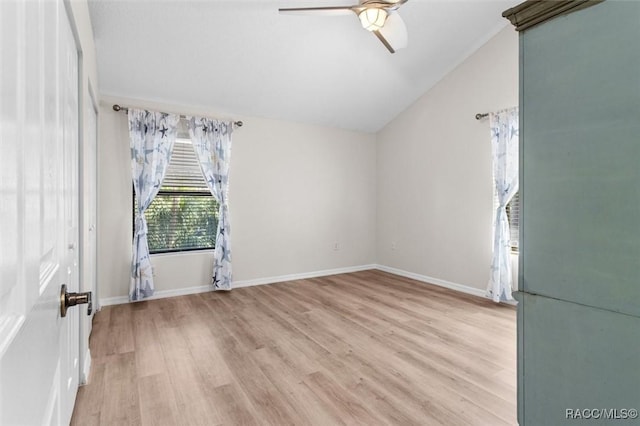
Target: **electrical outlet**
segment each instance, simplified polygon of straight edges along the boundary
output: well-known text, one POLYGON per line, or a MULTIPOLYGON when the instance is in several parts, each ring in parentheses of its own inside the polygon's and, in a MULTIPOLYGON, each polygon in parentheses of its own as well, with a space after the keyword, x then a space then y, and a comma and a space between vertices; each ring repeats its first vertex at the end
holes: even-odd
POLYGON ((397 246, 397 244, 394 240, 391 244, 391 250, 396 250, 397 246))
POLYGON ((335 242, 333 248, 334 251, 338 251, 339 249, 339 243, 337 242, 335 242))

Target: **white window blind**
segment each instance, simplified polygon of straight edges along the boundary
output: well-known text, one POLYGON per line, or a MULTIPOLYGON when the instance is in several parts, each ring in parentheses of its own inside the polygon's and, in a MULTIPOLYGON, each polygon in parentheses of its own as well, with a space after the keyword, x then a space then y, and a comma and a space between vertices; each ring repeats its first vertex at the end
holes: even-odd
POLYGON ((160 191, 183 190, 200 191, 210 193, 205 181, 194 150, 191 141, 187 139, 177 139, 174 145, 172 156, 160 191))
MULTIPOLYGON (((512 252, 519 252, 519 223, 520 207, 519 190, 512 198, 506 207, 506 211, 509 222, 510 232, 510 243, 512 252)), ((493 203, 493 207, 494 213, 498 206, 498 201, 497 194, 494 186, 493 203)), ((495 223, 495 213, 493 219, 495 223)))
POLYGON ((512 251, 518 252, 519 248, 519 225, 520 207, 519 190, 513 197, 506 207, 507 216, 509 220, 510 230, 510 242, 512 251))

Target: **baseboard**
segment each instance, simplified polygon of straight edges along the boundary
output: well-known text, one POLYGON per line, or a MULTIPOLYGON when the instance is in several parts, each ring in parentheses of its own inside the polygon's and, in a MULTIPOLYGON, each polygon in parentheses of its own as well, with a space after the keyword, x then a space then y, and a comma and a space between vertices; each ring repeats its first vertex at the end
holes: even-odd
MULTIPOLYGON (((248 280, 234 281, 232 288, 239 288, 283 282, 347 273, 356 272, 365 270, 376 269, 377 265, 372 264, 368 265, 363 265, 302 273, 277 276, 248 280)), ((200 286, 169 290, 158 291, 152 296, 143 300, 151 300, 213 291, 210 285, 205 286, 200 286)), ((129 303, 128 295, 108 298, 100 299, 100 307, 129 303)))
POLYGON ((475 296, 486 297, 485 291, 480 289, 440 279, 419 274, 383 265, 376 265, 376 269, 396 275, 427 283, 432 284, 475 296))
MULTIPOLYGON (((201 293, 211 291, 211 285, 207 285, 205 286, 199 286, 176 289, 169 290, 157 291, 153 296, 143 299, 146 300, 150 300, 166 298, 201 293)), ((100 299, 100 306, 102 307, 112 305, 124 304, 130 302, 128 296, 118 296, 116 297, 106 298, 100 299)))
MULTIPOLYGON (((453 290, 487 299, 486 291, 481 289, 440 279, 419 274, 383 265, 375 265, 375 269, 401 276, 426 283, 435 285, 453 290)), ((512 305, 517 305, 517 301, 510 301, 500 302, 512 305)))
MULTIPOLYGON (((248 280, 235 281, 232 288, 240 288, 313 278, 361 271, 375 269, 389 273, 446 288, 468 294, 488 299, 484 290, 468 286, 391 267, 377 264, 363 265, 302 273, 284 275, 248 280)), ((150 300, 194 294, 213 291, 210 285, 177 289, 158 291, 152 296, 143 300, 150 300)), ((100 299, 100 307, 106 306, 129 303, 128 295, 116 297, 100 299)), ((513 305, 517 305, 517 301, 508 301, 503 303, 513 305)))
POLYGON ((373 264, 368 265, 364 265, 316 271, 312 272, 285 275, 249 280, 238 281, 233 283, 233 288, 239 288, 283 282, 327 276, 361 271, 366 270, 376 269, 377 265, 373 264))

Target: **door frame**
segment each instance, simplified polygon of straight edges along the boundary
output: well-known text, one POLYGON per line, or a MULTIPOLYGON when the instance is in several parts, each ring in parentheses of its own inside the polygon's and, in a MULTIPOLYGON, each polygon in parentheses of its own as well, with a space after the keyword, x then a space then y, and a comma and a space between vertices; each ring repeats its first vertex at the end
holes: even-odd
MULTIPOLYGON (((97 282, 97 232, 98 198, 96 193, 94 205, 86 205, 92 199, 86 200, 87 180, 86 172, 94 173, 93 188, 88 188, 89 191, 97 192, 98 137, 99 109, 91 79, 87 81, 87 91, 80 90, 81 101, 80 106, 79 135, 79 175, 80 179, 78 187, 79 192, 80 222, 79 231, 80 251, 80 277, 79 292, 91 291, 93 298, 93 309, 94 313, 99 311, 97 282), (93 264, 94 269, 93 282, 89 282, 85 280, 88 266, 92 263, 88 260, 88 255, 91 251, 89 245, 92 231, 96 242, 94 254, 95 258, 93 264), (88 127, 85 113, 90 107, 95 114, 95 125, 93 129, 88 127), (95 170, 91 171, 86 170, 92 165, 86 155, 93 155, 95 170), (95 223, 91 223, 91 209, 95 209, 95 223), (93 139, 96 146, 91 149, 86 145, 93 139), (95 132, 94 136, 89 136, 87 132, 95 132), (93 231, 88 228, 94 226, 93 231)), ((92 329, 93 313, 90 315, 82 315, 80 319, 79 342, 79 376, 81 385, 88 383, 92 358, 89 347, 89 339, 92 329)), ((83 81, 81 76, 79 83, 82 90, 83 81)))
MULTIPOLYGON (((79 291, 92 291, 93 311, 99 310, 97 292, 97 258, 95 262, 96 274, 96 280, 93 285, 85 283, 84 276, 87 266, 86 252, 87 222, 89 213, 85 208, 85 198, 84 193, 86 186, 84 177, 85 171, 88 166, 85 156, 86 154, 87 132, 92 130, 87 128, 85 111, 89 101, 96 114, 95 133, 96 144, 95 151, 96 158, 95 162, 97 167, 98 120, 99 110, 98 97, 90 73, 85 73, 84 66, 84 55, 81 38, 77 22, 74 15, 74 9, 71 4, 71 0, 62 0, 70 25, 75 44, 78 57, 78 160, 77 168, 78 176, 78 205, 79 231, 78 235, 79 247, 79 291)), ((89 378, 91 365, 91 355, 89 349, 89 339, 93 315, 86 316, 86 306, 81 306, 80 311, 78 338, 78 352, 79 358, 78 369, 79 385, 87 384, 89 378)), ((96 223, 98 214, 98 199, 96 195, 96 223)), ((91 190, 97 191, 97 182, 98 176, 96 171, 95 187, 91 190)), ((97 224, 94 232, 97 234, 97 224)))

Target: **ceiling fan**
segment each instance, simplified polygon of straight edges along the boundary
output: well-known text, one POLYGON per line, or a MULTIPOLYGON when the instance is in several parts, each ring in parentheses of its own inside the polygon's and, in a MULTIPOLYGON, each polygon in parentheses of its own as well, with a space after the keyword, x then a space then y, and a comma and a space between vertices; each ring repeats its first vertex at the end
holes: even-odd
POLYGON ((280 8, 279 13, 304 14, 313 14, 336 15, 355 13, 359 18, 363 28, 373 33, 384 45, 392 54, 408 45, 408 35, 405 23, 398 13, 398 9, 409 0, 360 0, 359 4, 350 6, 311 7, 295 8, 280 8))

